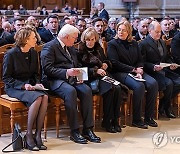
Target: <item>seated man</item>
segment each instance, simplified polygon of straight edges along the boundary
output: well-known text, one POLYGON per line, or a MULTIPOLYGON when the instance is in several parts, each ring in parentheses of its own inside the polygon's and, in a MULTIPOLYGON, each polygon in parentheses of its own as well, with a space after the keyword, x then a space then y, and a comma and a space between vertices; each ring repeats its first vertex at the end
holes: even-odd
POLYGON ((161 28, 160 24, 156 21, 152 21, 149 26, 149 34, 144 40, 140 42, 139 46, 144 58, 144 68, 147 73, 157 80, 159 87, 159 91, 163 91, 164 96, 160 99, 159 106, 159 113, 164 116, 164 111, 168 118, 175 118, 175 116, 172 112, 171 105, 171 99, 179 93, 180 89, 180 76, 173 71, 177 68, 177 64, 173 64, 171 60, 167 54, 167 49, 165 44, 163 40, 161 38, 160 40, 161 32, 161 28), (164 68, 159 64, 161 63, 169 63, 171 64, 169 68, 164 68))
POLYGON ((57 95, 63 99, 65 103, 65 106, 70 127, 71 131, 70 139, 77 143, 85 144, 88 140, 92 142, 99 142, 102 140, 95 135, 92 129, 93 127, 92 104, 92 93, 90 87, 80 81, 79 82, 76 80, 76 76, 79 75, 80 71, 78 68, 78 62, 75 49, 72 47, 74 43, 78 36, 79 30, 75 27, 66 23, 61 29, 59 33, 57 38, 47 43, 44 47, 41 53, 41 57, 43 74, 43 83, 46 83, 47 87, 57 95), (77 95, 80 100, 81 108, 81 113, 83 121, 83 126, 82 137, 79 131, 78 117, 77 106, 77 95))

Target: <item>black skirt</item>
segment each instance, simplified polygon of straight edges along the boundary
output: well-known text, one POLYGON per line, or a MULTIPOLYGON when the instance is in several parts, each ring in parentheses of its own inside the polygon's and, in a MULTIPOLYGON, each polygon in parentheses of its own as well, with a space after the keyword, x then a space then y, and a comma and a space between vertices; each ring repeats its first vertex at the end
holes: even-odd
POLYGON ((11 88, 10 89, 6 89, 6 93, 8 96, 16 98, 24 103, 25 106, 30 107, 37 98, 41 96, 46 95, 46 92, 42 91, 34 91, 22 90, 11 88))

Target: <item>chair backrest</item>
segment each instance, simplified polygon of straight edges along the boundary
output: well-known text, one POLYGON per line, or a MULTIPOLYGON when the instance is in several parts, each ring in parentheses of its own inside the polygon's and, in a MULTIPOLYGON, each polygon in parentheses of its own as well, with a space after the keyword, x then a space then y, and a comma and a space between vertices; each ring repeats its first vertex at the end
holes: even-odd
POLYGON ((4 53, 8 50, 14 47, 16 45, 14 44, 7 44, 5 45, 0 47, 0 53, 4 53))
POLYGON ((7 44, 5 45, 0 47, 0 93, 2 94, 3 93, 4 85, 3 80, 2 82, 2 77, 3 65, 3 61, 4 55, 7 51, 15 46, 14 44, 7 44))

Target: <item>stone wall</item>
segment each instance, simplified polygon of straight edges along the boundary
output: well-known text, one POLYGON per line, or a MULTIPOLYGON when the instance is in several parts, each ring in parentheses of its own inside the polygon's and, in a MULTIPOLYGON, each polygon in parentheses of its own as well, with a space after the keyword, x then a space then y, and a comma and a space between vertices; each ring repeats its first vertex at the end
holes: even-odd
POLYGON ((99 2, 104 2, 106 10, 108 11, 111 17, 116 17, 118 18, 122 16, 128 17, 132 17, 136 16, 145 17, 152 16, 156 18, 161 18, 165 16, 165 15, 169 15, 171 17, 180 16, 180 0, 138 0, 138 3, 130 3, 128 4, 121 1, 123 0, 91 0, 96 7, 99 2))

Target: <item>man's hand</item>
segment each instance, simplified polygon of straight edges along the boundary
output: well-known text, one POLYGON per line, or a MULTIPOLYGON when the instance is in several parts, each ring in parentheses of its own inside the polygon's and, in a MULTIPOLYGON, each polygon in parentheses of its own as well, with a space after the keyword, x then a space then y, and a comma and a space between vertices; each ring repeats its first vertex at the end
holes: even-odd
POLYGON ((67 75, 70 76, 77 76, 81 73, 81 69, 75 68, 70 68, 72 69, 67 69, 67 75))
POLYGON ((106 74, 106 72, 102 69, 98 69, 97 71, 97 75, 98 74, 102 76, 105 76, 106 74))
POLYGON ((174 63, 175 64, 171 64, 170 67, 171 70, 175 70, 178 66, 178 65, 174 63))
POLYGON ((27 90, 32 91, 36 89, 30 84, 25 84, 24 86, 25 90, 27 90))
POLYGON ((164 68, 159 65, 154 65, 154 71, 159 71, 163 69, 164 68))

